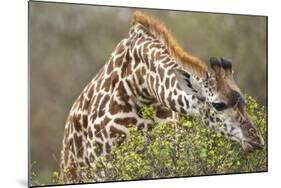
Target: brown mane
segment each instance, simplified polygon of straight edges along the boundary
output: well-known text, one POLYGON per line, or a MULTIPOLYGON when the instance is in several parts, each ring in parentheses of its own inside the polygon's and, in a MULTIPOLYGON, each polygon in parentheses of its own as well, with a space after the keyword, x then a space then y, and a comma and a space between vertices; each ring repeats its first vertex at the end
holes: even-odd
POLYGON ((196 74, 201 77, 207 76, 206 75, 208 71, 206 64, 196 57, 193 56, 182 49, 172 35, 162 23, 157 19, 153 17, 146 15, 139 11, 135 11, 133 15, 133 24, 139 23, 140 24, 144 26, 152 33, 158 37, 160 37, 161 41, 163 41, 169 50, 171 54, 175 56, 175 58, 179 60, 180 64, 187 70, 191 71, 191 72, 196 74))

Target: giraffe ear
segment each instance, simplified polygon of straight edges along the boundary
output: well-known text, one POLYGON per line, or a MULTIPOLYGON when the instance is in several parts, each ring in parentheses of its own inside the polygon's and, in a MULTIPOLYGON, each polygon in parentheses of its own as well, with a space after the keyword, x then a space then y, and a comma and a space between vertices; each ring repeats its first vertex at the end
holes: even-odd
POLYGON ((221 58, 221 63, 224 70, 226 74, 226 76, 231 76, 233 74, 232 65, 232 61, 228 59, 225 58, 221 58))
POLYGON ((176 77, 180 88, 186 92, 187 93, 192 95, 193 94, 197 95, 199 97, 203 97, 202 95, 202 91, 203 91, 202 87, 199 81, 193 76, 189 73, 181 69, 174 69, 174 73, 176 77))
POLYGON ((210 60, 210 64, 211 68, 214 72, 216 74, 220 74, 221 70, 222 64, 220 60, 214 57, 211 57, 210 60))

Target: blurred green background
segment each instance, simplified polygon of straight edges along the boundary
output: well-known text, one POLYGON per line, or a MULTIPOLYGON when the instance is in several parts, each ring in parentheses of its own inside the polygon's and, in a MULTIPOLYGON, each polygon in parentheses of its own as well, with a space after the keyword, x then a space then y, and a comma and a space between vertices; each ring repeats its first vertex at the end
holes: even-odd
MULTIPOLYGON (((131 22, 132 14, 135 9, 111 7, 50 3, 30 2, 30 25, 29 29, 30 39, 30 67, 31 89, 31 151, 32 171, 36 172, 43 183, 50 181, 51 172, 60 169, 58 165, 65 121, 72 104, 86 85, 95 75, 99 69, 107 60, 119 41, 128 36, 128 32, 131 22)), ((266 24, 266 17, 217 14, 143 9, 142 11, 158 17, 164 23, 184 49, 206 62, 211 56, 220 57, 226 57, 233 60, 236 80, 242 91, 254 97, 261 103, 266 105, 267 97, 267 68, 266 45, 267 41, 266 24)))

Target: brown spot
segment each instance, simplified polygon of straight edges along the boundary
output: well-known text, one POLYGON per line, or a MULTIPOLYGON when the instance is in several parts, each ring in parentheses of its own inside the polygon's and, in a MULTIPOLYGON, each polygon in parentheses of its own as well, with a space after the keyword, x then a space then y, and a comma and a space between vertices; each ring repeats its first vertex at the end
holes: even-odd
POLYGON ((113 121, 116 123, 120 124, 121 125, 125 125, 127 127, 132 124, 136 124, 137 123, 137 119, 133 117, 129 117, 127 118, 117 118, 113 121))
POLYGON ((154 95, 156 95, 154 85, 154 79, 151 75, 150 77, 151 89, 154 93, 154 95))
POLYGON ((168 69, 167 73, 168 75, 172 75, 174 73, 173 70, 174 69, 168 69))
POLYGON ((117 145, 120 145, 126 138, 126 133, 112 126, 110 128, 110 137, 113 138, 117 138, 117 145))
POLYGON ((119 112, 130 112, 132 109, 133 108, 129 105, 125 103, 127 105, 122 105, 118 103, 114 100, 112 100, 114 99, 110 100, 109 106, 109 110, 112 115, 117 114, 119 112))
POLYGON ((125 57, 125 61, 123 61, 123 63, 121 67, 121 76, 124 77, 130 75, 131 73, 132 67, 131 69, 132 64, 131 62, 131 58, 129 54, 129 52, 127 52, 125 57))
POLYGON ((88 111, 90 104, 90 100, 88 99, 87 101, 85 98, 84 103, 82 108, 83 112, 84 110, 87 111, 88 111))
POLYGON ((81 158, 83 157, 83 151, 82 140, 82 136, 77 136, 77 133, 76 135, 75 133, 73 138, 75 143, 77 155, 80 159, 81 158))
POLYGON ((94 143, 95 149, 94 150, 97 156, 100 156, 102 152, 103 144, 97 141, 95 141, 95 145, 94 143))
POLYGON ((153 129, 153 124, 147 124, 147 130, 150 131, 153 129))
POLYGON ((142 75, 146 75, 146 67, 141 67, 141 73, 142 75))
POLYGON ((111 57, 107 67, 107 74, 110 74, 113 70, 113 65, 114 61, 113 63, 113 58, 111 57))
POLYGON ((187 99, 186 98, 185 96, 184 98, 186 105, 186 107, 189 108, 189 103, 187 99))
POLYGON ((111 86, 111 77, 109 77, 106 79, 105 80, 102 87, 104 90, 104 91, 108 92, 111 86))
POLYGON ((93 139, 93 135, 91 127, 88 127, 88 134, 90 139, 93 139))
POLYGON ((182 113, 186 113, 185 109, 182 107, 180 107, 180 112, 182 113))
POLYGON ((103 138, 101 134, 100 135, 101 129, 101 125, 99 124, 94 124, 94 133, 97 137, 97 134, 103 141, 103 138))
POLYGON ((176 78, 174 77, 170 78, 172 79, 171 82, 171 86, 174 86, 175 84, 176 78))
POLYGON ((105 114, 105 109, 100 109, 98 112, 98 116, 101 117, 105 114))
POLYGON ((181 94, 178 98, 178 103, 180 106, 184 106, 182 99, 182 98, 181 94))
POLYGON ((85 161, 80 161, 82 162, 78 162, 79 167, 83 168, 87 165, 83 162, 85 161))
POLYGON ((106 146, 106 153, 110 153, 111 151, 111 147, 107 141, 106 146))
POLYGON ((156 115, 157 117, 161 119, 165 119, 172 116, 172 111, 167 108, 159 108, 158 110, 157 108, 156 115))
POLYGON ((164 103, 165 99, 165 95, 164 88, 165 87, 161 86, 161 92, 160 97, 161 95, 161 99, 164 103))
POLYGON ((176 108, 176 104, 174 100, 175 99, 172 99, 171 95, 172 97, 172 93, 170 93, 168 97, 168 101, 170 105, 172 110, 177 111, 176 108))
POLYGON ((152 72, 156 73, 156 68, 155 63, 151 63, 150 66, 150 71, 152 71, 152 72))
POLYGON ((83 126, 85 129, 88 125, 88 116, 87 115, 83 115, 82 118, 83 126))
POLYGON ((111 119, 106 116, 105 116, 103 120, 101 121, 101 125, 103 128, 109 123, 111 119))
POLYGON ((142 124, 139 124, 137 128, 139 129, 137 130, 143 130, 145 126, 144 123, 140 123, 142 124))
POLYGON ((147 89, 145 88, 143 88, 142 91, 145 95, 148 99, 150 95, 147 89))
POLYGON ((116 48, 115 52, 117 53, 115 54, 119 54, 122 53, 125 49, 123 44, 121 42, 116 48))
POLYGON ((153 43, 150 45, 150 49, 154 48, 159 49, 161 48, 161 45, 158 43, 153 43))
POLYGON ((169 88, 170 86, 170 79, 166 78, 165 84, 166 88, 169 88))
POLYGON ((178 90, 181 90, 180 84, 177 84, 176 87, 178 90))
POLYGON ((156 61, 153 59, 155 59, 155 55, 156 51, 154 49, 150 54, 150 61, 152 62, 156 61))
POLYGON ((79 121, 81 117, 80 113, 79 115, 75 114, 74 114, 72 119, 73 125, 75 129, 76 132, 78 132, 82 131, 82 126, 79 121))
POLYGON ((210 121, 214 123, 214 118, 211 116, 209 116, 210 121))
POLYGON ((133 56, 135 60, 135 62, 136 64, 140 62, 141 61, 137 53, 137 51, 135 48, 133 52, 133 56))
POLYGON ((143 69, 139 69, 141 68, 137 69, 135 73, 138 81, 140 85, 144 82, 143 76, 144 78, 145 75, 143 73, 143 69))
POLYGON ((164 71, 162 67, 158 66, 158 70, 161 80, 163 80, 164 76, 164 71))

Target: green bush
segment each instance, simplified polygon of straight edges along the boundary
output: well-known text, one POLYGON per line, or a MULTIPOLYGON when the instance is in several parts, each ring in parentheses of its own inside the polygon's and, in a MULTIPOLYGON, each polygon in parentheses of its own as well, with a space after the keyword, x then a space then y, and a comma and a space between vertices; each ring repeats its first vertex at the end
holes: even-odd
MULTIPOLYGON (((141 132, 134 127, 130 128, 130 139, 113 148, 111 154, 106 157, 101 157, 91 165, 95 166, 92 170, 84 169, 80 170, 85 173, 81 182, 108 181, 158 178, 169 177, 192 176, 231 173, 267 171, 267 121, 265 107, 259 105, 252 97, 248 97, 247 111, 252 120, 259 129, 265 141, 265 148, 250 153, 244 152, 241 146, 237 143, 224 138, 220 133, 216 133, 204 126, 201 122, 198 117, 190 118, 181 116, 178 123, 156 123, 152 131, 146 132, 141 132)), ((142 110, 142 114, 144 118, 154 119, 155 115, 155 110, 151 107, 147 107, 142 110)), ((72 183, 70 182, 58 182, 57 174, 53 173, 55 176, 53 183, 72 183)))
MULTIPOLYGON (((251 97, 247 97, 248 100, 247 111, 253 122, 259 129, 265 141, 265 148, 250 153, 244 152, 240 144, 229 140, 224 137, 219 133, 214 132, 203 125, 199 118, 189 118, 182 116, 178 123, 156 123, 152 131, 148 132, 142 133, 134 127, 130 128, 130 139, 119 146, 114 148, 110 157, 102 158, 93 165, 99 165, 105 167, 105 181, 116 180, 149 179, 152 178, 205 175, 232 173, 267 171, 267 121, 265 107, 261 106, 251 97)), ((147 118, 154 119, 155 113, 153 107, 145 107, 142 112, 143 117, 147 118)))

